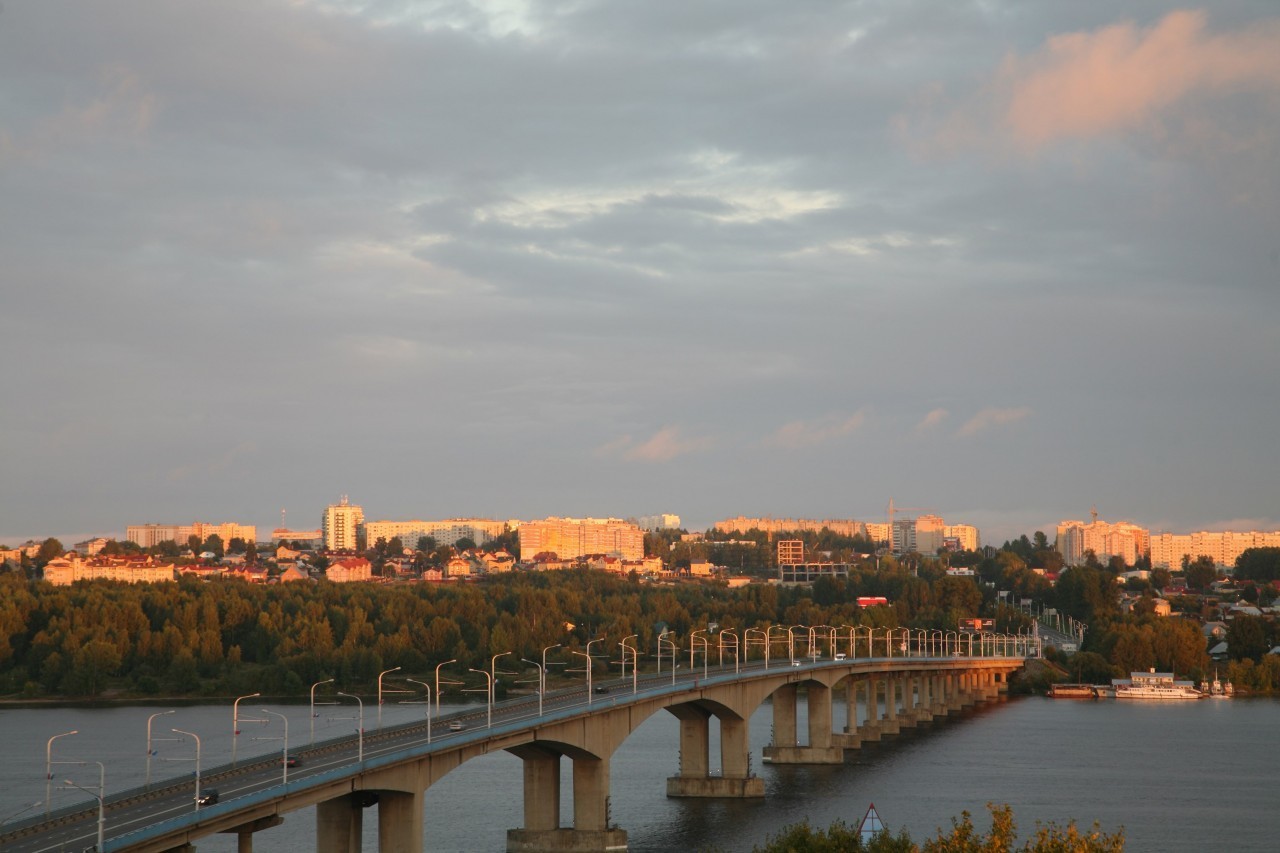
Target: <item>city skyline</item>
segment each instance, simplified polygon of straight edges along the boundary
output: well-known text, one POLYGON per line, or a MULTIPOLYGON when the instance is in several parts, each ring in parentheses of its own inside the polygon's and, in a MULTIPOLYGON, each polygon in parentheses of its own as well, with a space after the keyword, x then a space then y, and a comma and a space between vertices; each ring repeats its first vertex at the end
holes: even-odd
POLYGON ((882 520, 888 498, 976 526, 989 544, 1086 516, 1090 507, 1157 531, 1280 530, 1272 424, 1280 420, 1280 173, 1280 12, 1265 0, 1230 0, 1172 11, 1167 4, 847 3, 579 3, 263 0, 252 12, 210 0, 181 4, 111 3, 8 2, 0 12, 0 193, 3 333, 0 337, 0 543, 123 533, 127 524, 236 519, 270 531, 284 506, 293 527, 316 528, 325 507, 347 493, 375 518, 621 516, 676 512, 692 530, 732 515, 882 520))

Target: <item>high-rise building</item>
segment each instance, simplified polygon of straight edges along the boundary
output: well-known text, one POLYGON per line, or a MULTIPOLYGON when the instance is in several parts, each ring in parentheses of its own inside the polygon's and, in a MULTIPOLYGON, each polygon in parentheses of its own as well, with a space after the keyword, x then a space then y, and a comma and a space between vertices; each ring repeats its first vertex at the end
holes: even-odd
POLYGON ((644 555, 644 534, 637 525, 619 519, 571 518, 551 518, 540 521, 523 522, 518 529, 521 560, 530 560, 539 553, 553 553, 560 559, 571 559, 587 555, 600 555, 617 556, 627 560, 641 560, 644 555))
POLYGON ((1233 567, 1241 554, 1249 548, 1280 547, 1280 531, 1270 532, 1248 531, 1201 531, 1188 534, 1159 533, 1150 536, 1150 553, 1152 567, 1179 570, 1182 566, 1183 558, 1193 561, 1202 556, 1208 556, 1220 568, 1233 567))
POLYGON ((347 496, 343 495, 339 504, 328 506, 323 516, 322 527, 325 548, 332 551, 345 550, 358 550, 360 546, 361 528, 363 524, 363 509, 359 506, 350 504, 347 496))
POLYGON ((1150 532, 1130 522, 1109 523, 1098 520, 1096 509, 1089 524, 1076 520, 1065 520, 1058 523, 1056 532, 1057 538, 1056 547, 1067 566, 1079 566, 1086 562, 1087 552, 1092 551, 1099 562, 1105 564, 1113 557, 1121 557, 1127 565, 1131 566, 1150 552, 1150 532))
POLYGON ((679 529, 681 525, 681 520, 679 515, 665 513, 656 515, 642 516, 637 520, 638 526, 643 530, 651 532, 679 529))

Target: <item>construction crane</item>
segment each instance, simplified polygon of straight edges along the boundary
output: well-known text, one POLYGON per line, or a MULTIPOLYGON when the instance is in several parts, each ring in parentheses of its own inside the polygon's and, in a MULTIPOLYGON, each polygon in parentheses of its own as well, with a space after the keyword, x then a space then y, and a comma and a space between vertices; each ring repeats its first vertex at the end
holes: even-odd
POLYGON ((913 507, 901 507, 895 506, 893 499, 890 497, 887 509, 887 515, 891 532, 894 521, 894 516, 899 512, 934 512, 933 508, 913 507))

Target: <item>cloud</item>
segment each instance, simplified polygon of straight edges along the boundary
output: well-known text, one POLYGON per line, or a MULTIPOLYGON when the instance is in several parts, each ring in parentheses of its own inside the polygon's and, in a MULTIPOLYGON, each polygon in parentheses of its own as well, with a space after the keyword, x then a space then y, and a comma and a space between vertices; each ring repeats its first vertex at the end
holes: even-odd
POLYGON ((945 409, 941 408, 935 408, 925 415, 925 417, 915 426, 914 431, 917 435, 931 431, 937 427, 947 419, 951 414, 945 409))
POLYGON ((637 444, 631 435, 624 435, 596 449, 595 455, 607 457, 616 456, 631 461, 665 462, 680 456, 706 449, 711 443, 710 438, 686 438, 681 436, 678 427, 664 427, 648 439, 637 444))
POLYGON ((768 439, 768 443, 794 449, 820 444, 850 434, 863 425, 866 419, 865 410, 860 410, 848 416, 834 415, 812 421, 794 421, 782 426, 768 439))
POLYGON ((992 428, 1018 422, 1028 417, 1032 410, 1028 407, 1018 407, 1016 408, 986 408, 980 411, 960 428, 958 435, 966 437, 972 436, 992 428))
POLYGON ((1203 11, 1175 11, 1144 32, 1129 21, 1089 33, 1074 33, 1051 37, 1041 51, 1028 57, 1008 57, 998 75, 998 85, 1009 92, 1004 118, 1020 145, 1034 149, 1062 138, 1095 136, 1137 126, 1181 99, 1197 93, 1224 94, 1255 89, 1280 91, 1280 20, 1253 23, 1247 31, 1207 35, 1203 11))
POLYGON ((1194 128, 1178 127, 1187 117, 1174 121, 1173 110, 1198 96, 1220 98, 1251 92, 1280 93, 1280 18, 1251 22, 1246 29, 1215 34, 1207 32, 1204 11, 1173 11, 1146 29, 1129 20, 1093 30, 1050 35, 1038 51, 1023 55, 1009 54, 983 87, 948 110, 946 94, 937 83, 921 90, 911 111, 894 117, 895 128, 920 152, 943 151, 990 144, 992 132, 1003 135, 1026 154, 1064 140, 1094 138, 1171 123, 1176 129, 1161 128, 1156 136, 1193 132, 1194 128))

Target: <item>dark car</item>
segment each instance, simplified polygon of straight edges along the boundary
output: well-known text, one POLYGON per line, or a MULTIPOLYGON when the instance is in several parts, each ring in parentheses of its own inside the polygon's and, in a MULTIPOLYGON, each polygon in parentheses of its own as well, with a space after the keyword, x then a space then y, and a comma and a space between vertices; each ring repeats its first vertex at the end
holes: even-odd
POLYGON ((609 691, 609 687, 602 685, 598 685, 594 687, 593 692, 597 694, 607 694, 609 691))
POLYGON ((300 766, 302 763, 301 759, 295 756, 288 756, 285 760, 285 767, 292 768, 300 766))
POLYGON ((197 800, 197 806, 207 806, 219 803, 219 793, 217 789, 207 789, 201 794, 197 800))

